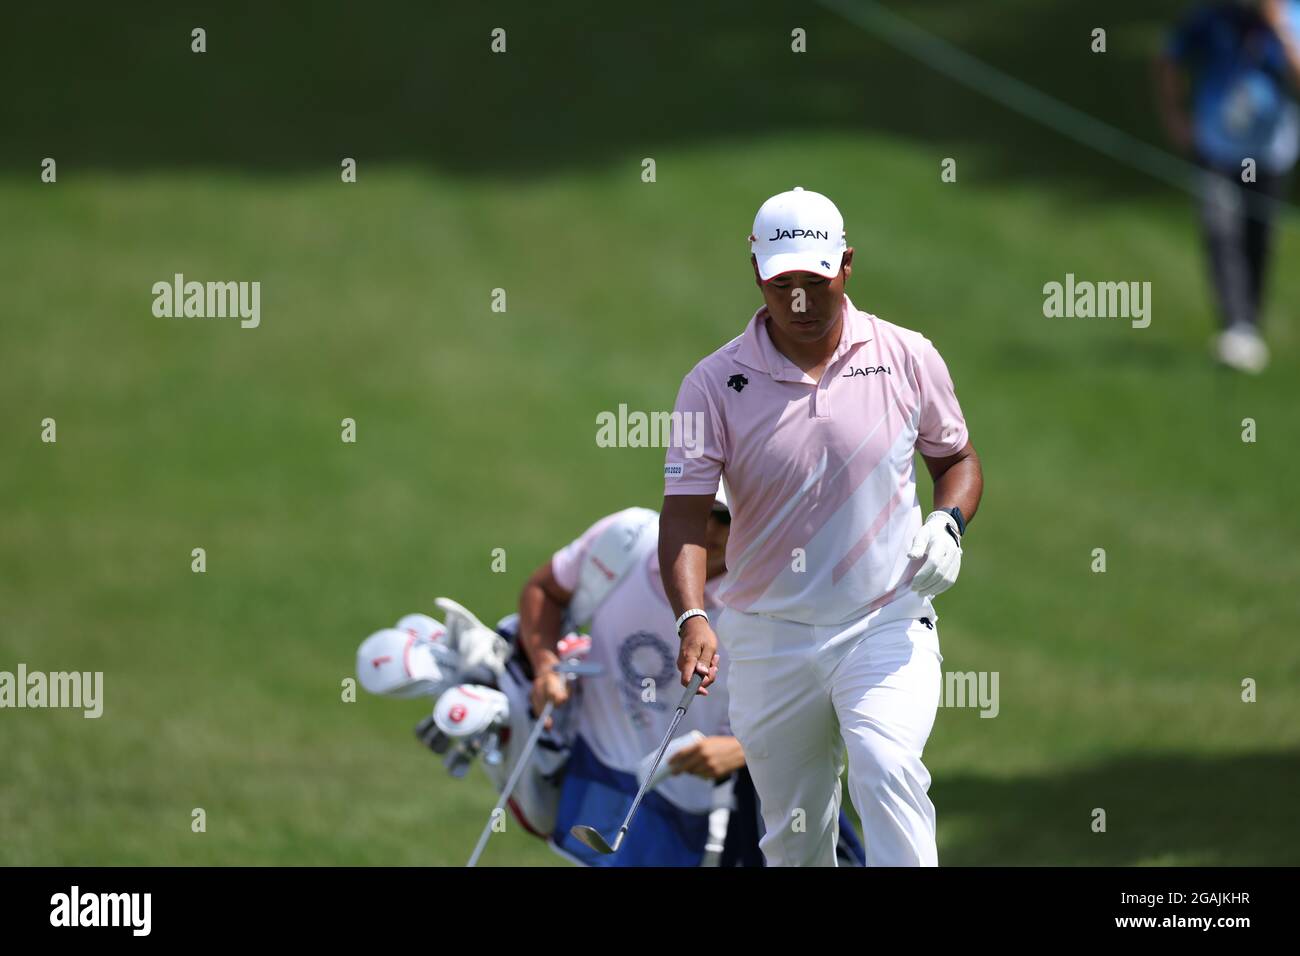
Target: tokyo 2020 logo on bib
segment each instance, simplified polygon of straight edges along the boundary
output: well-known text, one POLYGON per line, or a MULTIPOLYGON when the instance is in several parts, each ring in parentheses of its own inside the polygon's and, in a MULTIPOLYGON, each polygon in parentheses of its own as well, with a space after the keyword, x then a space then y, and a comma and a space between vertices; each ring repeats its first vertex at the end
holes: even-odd
POLYGON ((658 635, 645 631, 637 631, 625 638, 619 647, 618 661, 621 674, 620 691, 632 720, 640 724, 646 718, 645 707, 662 712, 667 706, 658 699, 678 678, 676 666, 676 652, 658 635))

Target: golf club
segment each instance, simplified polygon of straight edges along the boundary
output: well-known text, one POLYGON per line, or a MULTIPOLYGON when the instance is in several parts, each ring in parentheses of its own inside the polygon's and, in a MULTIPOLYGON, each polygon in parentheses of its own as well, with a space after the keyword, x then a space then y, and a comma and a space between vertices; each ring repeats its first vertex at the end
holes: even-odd
MULTIPOLYGON (((497 815, 505 806, 512 792, 528 765, 532 752, 544 730, 554 708, 553 702, 548 701, 535 723, 514 767, 494 807, 466 866, 475 867, 492 833, 492 825, 497 815)), ((563 675, 571 682, 581 676, 598 676, 604 671, 599 664, 573 660, 560 662, 552 670, 563 675)))
POLYGON ((681 719, 684 715, 699 688, 704 676, 697 672, 688 685, 667 732, 662 742, 650 771, 641 785, 630 809, 612 844, 606 842, 599 832, 592 827, 584 825, 576 825, 571 828, 571 834, 581 842, 602 855, 608 855, 617 852, 624 838, 665 752, 681 719))

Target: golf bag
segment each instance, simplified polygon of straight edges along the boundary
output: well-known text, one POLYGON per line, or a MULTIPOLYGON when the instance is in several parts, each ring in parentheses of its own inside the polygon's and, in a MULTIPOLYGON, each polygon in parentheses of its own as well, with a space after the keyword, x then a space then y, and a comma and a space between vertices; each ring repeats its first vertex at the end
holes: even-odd
MULTIPOLYGON (((477 759, 496 789, 500 791, 517 762, 535 718, 530 709, 532 675, 525 656, 516 648, 517 614, 503 618, 496 629, 488 627, 462 605, 445 597, 434 602, 445 612, 445 625, 425 614, 407 614, 394 627, 377 631, 360 644, 357 655, 358 680, 369 693, 400 698, 427 696, 434 700, 433 712, 414 729, 418 739, 441 757, 450 775, 463 778, 477 759)), ((552 728, 542 734, 529 767, 512 794, 509 806, 524 828, 544 839, 553 829, 562 773, 572 738, 570 727, 576 706, 556 710, 552 728)), ((559 643, 562 660, 582 655, 590 645, 588 638, 571 635, 559 643)))

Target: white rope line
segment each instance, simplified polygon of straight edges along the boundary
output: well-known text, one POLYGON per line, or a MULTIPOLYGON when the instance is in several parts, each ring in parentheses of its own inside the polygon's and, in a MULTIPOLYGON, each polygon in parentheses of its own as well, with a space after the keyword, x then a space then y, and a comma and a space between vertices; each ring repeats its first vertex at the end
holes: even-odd
MULTIPOLYGON (((1145 142, 987 64, 932 33, 893 13, 875 0, 818 0, 822 5, 939 72, 1062 135, 1200 198, 1206 197, 1205 171, 1194 163, 1145 142)), ((1297 209, 1289 203, 1247 191, 1236 184, 1246 203, 1270 204, 1283 221, 1292 222, 1297 209)))

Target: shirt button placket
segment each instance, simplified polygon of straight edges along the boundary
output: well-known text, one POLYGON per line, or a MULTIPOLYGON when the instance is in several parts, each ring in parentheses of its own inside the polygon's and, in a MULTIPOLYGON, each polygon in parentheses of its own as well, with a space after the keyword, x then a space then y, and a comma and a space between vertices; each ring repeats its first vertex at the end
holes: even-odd
POLYGON ((831 411, 830 390, 832 384, 837 373, 836 369, 839 359, 838 353, 831 361, 823 372, 821 377, 814 389, 813 400, 814 418, 818 420, 825 420, 830 418, 831 411))

